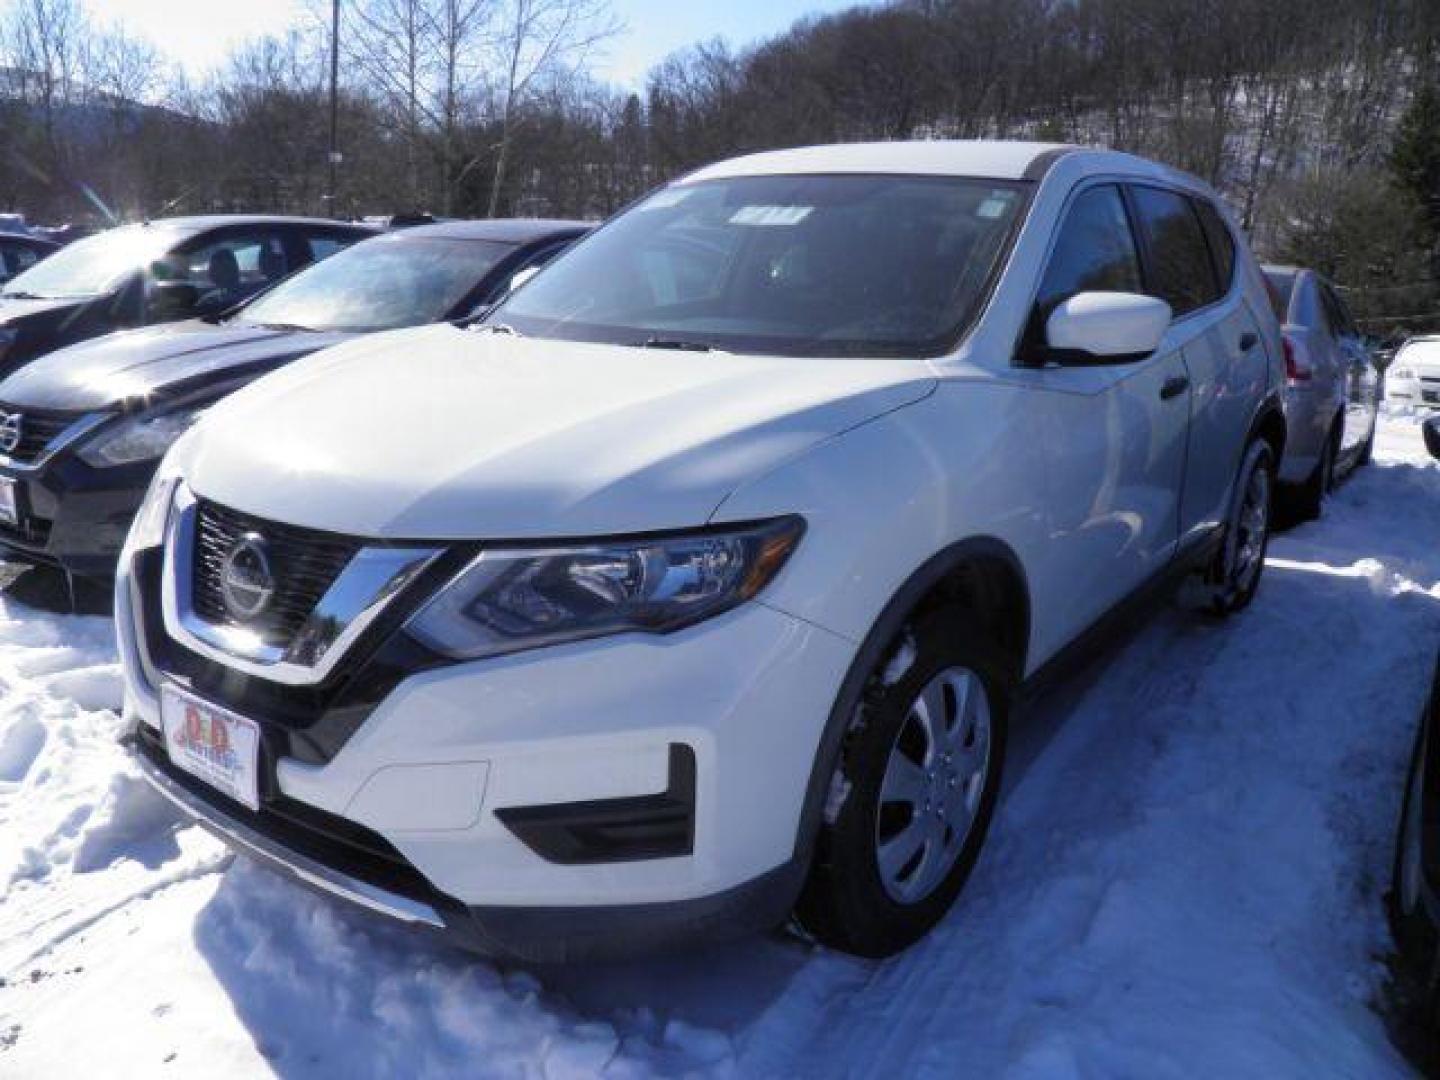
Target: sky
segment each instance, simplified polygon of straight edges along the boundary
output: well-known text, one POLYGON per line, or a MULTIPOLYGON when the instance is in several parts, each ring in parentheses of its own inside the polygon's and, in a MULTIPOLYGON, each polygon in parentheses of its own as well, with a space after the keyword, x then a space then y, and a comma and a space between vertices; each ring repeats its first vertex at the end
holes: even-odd
MULTIPOLYGON (((721 35, 733 45, 743 45, 783 30, 803 15, 855 6, 856 0, 611 0, 616 15, 626 26, 626 31, 607 45, 605 55, 597 56, 591 66, 596 76, 630 88, 642 88, 647 69, 670 53, 698 41, 721 35)), ((313 0, 101 0, 88 6, 104 19, 117 21, 145 37, 184 65, 193 74, 200 74, 221 61, 230 48, 248 38, 262 34, 281 32, 318 5, 313 0)))

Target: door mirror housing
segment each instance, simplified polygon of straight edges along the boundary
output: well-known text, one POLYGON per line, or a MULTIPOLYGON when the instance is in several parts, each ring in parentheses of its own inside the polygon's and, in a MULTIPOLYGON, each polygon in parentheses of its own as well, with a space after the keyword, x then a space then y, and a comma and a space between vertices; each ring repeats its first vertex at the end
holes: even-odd
POLYGON ((517 271, 511 279, 505 296, 511 294, 527 283, 540 271, 541 267, 537 265, 533 265, 517 271))
POLYGON ((1130 292, 1081 292, 1055 306, 1046 323, 1047 360, 1061 364, 1106 364, 1138 361, 1152 355, 1159 347, 1172 321, 1170 304, 1156 298, 1130 292))
POLYGON ((169 321, 187 318, 195 314, 201 298, 200 290, 194 285, 187 282, 161 281, 152 286, 150 298, 150 312, 153 321, 169 321))
POLYGON ((1432 457, 1440 461, 1440 417, 1431 417, 1423 422, 1422 431, 1426 447, 1432 457))

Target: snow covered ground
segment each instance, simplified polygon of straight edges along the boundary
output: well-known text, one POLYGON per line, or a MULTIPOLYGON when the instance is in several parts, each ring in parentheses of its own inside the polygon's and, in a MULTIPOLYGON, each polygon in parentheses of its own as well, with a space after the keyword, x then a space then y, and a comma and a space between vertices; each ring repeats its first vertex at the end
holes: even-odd
POLYGON ((1440 635, 1440 470, 1426 459, 1413 417, 1386 418, 1375 464, 1345 485, 1322 521, 1275 540, 1265 581, 1253 609, 1227 625, 1166 611, 1023 722, 996 827, 969 889, 940 931, 892 963, 864 963, 785 940, 751 940, 688 955, 580 971, 507 971, 437 947, 232 857, 197 828, 179 828, 114 747, 119 688, 110 629, 104 620, 45 616, 0 599, 0 1076, 570 1076, 607 1075, 1148 1077, 1376 1077, 1407 1074, 1375 1011, 1388 946, 1381 900, 1406 755, 1440 635))

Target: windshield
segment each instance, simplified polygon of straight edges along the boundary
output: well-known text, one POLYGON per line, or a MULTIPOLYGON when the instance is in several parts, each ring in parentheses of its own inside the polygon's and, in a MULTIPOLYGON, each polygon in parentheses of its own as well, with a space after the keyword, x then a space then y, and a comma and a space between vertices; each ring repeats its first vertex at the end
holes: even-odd
POLYGON ((661 190, 559 258, 544 274, 505 301, 487 321, 533 336, 614 343, 797 355, 933 355, 948 348, 977 312, 1024 204, 1022 184, 952 177, 825 175, 733 178, 676 185, 661 190))
POLYGON ((128 276, 164 254, 181 238, 173 232, 137 225, 111 230, 70 244, 7 283, 4 295, 23 294, 46 298, 78 298, 106 293, 128 276))
POLYGON ((515 250, 513 245, 493 241, 413 237, 400 234, 365 241, 308 268, 249 305, 236 317, 239 322, 254 325, 283 325, 317 330, 367 332, 427 324, 451 317, 456 305, 478 287, 495 265, 515 250))

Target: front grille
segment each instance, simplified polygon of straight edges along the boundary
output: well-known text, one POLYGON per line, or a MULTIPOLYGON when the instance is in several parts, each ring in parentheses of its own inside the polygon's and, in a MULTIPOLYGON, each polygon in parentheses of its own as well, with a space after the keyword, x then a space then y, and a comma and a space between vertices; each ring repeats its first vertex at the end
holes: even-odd
POLYGON ((84 414, 47 410, 21 409, 0 402, 0 426, 13 417, 17 417, 20 428, 20 439, 13 449, 3 455, 14 461, 30 463, 38 459, 50 443, 61 433, 82 418, 84 414))
POLYGON ((203 501, 197 507, 193 593, 193 610, 203 619, 215 625, 241 625, 260 636, 267 644, 284 647, 290 643, 336 578, 358 551, 362 543, 351 538, 271 522, 203 501), (247 533, 257 534, 265 540, 275 581, 275 592, 265 611, 254 619, 242 623, 231 617, 224 602, 221 581, 225 560, 236 542, 247 533))

